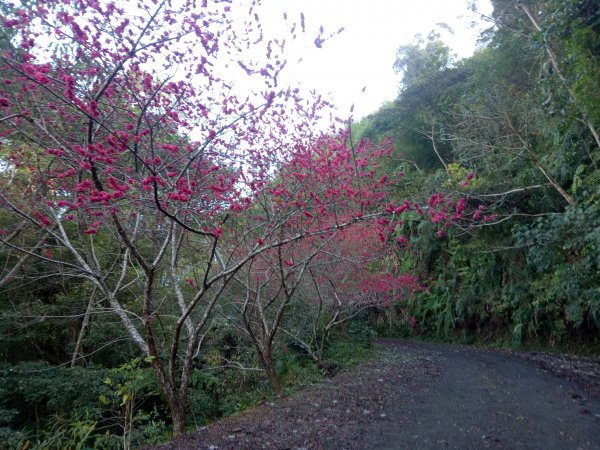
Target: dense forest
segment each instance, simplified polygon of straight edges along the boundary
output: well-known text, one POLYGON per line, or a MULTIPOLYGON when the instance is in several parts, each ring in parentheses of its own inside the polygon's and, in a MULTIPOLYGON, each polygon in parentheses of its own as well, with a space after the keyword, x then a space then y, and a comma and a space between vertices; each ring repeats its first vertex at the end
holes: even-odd
POLYGON ((492 339, 504 335, 517 344, 530 340, 552 346, 572 342, 597 347, 600 321, 600 207, 599 203, 600 117, 600 19, 597 1, 563 1, 529 2, 494 1, 493 27, 481 37, 484 45, 470 58, 454 62, 450 51, 434 32, 398 50, 395 68, 403 75, 398 98, 355 126, 358 135, 378 140, 391 135, 396 149, 395 165, 389 173, 403 172, 395 196, 424 200, 437 191, 454 198, 463 198, 477 210, 470 216, 475 226, 445 228, 445 224, 404 220, 407 248, 402 254, 403 270, 412 271, 424 278, 424 287, 407 306, 408 314, 416 316, 419 332, 439 334, 486 335, 492 339), (432 230, 444 235, 437 240, 432 230))
POLYGON ((330 107, 326 100, 277 85, 286 64, 284 39, 265 41, 257 15, 240 29, 227 3, 194 5, 142 2, 136 14, 107 2, 79 1, 1 3, 0 67, 0 448, 130 448, 168 439, 273 395, 281 396, 360 358, 375 335, 423 337, 598 353, 600 334, 600 4, 595 0, 496 0, 478 49, 471 58, 457 60, 435 30, 398 49, 394 66, 402 78, 397 98, 357 123, 339 122, 324 133, 315 131, 330 107), (224 74, 238 71, 263 89, 254 98, 238 92, 224 74), (248 48, 258 48, 267 60, 253 60, 248 48))

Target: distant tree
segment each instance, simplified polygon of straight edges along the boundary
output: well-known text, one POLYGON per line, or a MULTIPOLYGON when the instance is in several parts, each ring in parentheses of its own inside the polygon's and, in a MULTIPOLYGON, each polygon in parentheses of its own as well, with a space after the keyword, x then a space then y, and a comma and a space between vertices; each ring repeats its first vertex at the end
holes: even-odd
POLYGON ((397 50, 394 66, 394 70, 402 75, 401 86, 401 91, 414 84, 425 81, 426 78, 449 67, 453 60, 449 47, 440 39, 441 35, 434 30, 430 32, 425 40, 421 35, 417 35, 414 43, 400 46, 397 50))

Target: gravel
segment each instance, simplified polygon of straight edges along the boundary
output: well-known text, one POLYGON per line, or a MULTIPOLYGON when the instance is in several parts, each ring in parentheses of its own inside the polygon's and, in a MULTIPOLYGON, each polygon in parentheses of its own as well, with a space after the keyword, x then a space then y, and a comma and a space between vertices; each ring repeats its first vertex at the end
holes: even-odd
POLYGON ((182 438, 154 448, 161 449, 377 449, 411 448, 420 449, 438 448, 477 449, 483 448, 514 449, 600 449, 600 360, 570 356, 485 350, 462 346, 379 339, 376 359, 337 375, 290 397, 270 402, 202 428, 182 438))

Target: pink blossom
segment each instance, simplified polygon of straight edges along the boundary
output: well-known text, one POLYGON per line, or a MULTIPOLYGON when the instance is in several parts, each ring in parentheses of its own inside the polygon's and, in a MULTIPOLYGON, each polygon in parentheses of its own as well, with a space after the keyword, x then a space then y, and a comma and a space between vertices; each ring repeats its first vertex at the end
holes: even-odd
POLYGON ((473 213, 472 219, 474 220, 478 220, 481 219, 483 212, 485 209, 485 205, 480 205, 477 210, 473 213))
POLYGON ((47 217, 35 210, 34 215, 44 226, 48 226, 51 224, 51 220, 47 217))
POLYGON ((458 202, 455 209, 455 212, 458 217, 462 216, 462 214, 464 211, 466 207, 466 202, 465 198, 461 198, 458 202))

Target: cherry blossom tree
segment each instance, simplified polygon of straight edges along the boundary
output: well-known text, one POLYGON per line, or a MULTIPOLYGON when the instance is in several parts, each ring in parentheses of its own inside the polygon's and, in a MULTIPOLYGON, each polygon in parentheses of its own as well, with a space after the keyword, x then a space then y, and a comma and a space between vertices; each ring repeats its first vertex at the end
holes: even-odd
MULTIPOLYGON (((284 40, 265 40, 252 2, 241 28, 227 3, 189 2, 142 2, 132 7, 86 0, 39 2, 26 9, 14 8, 1 19, 8 32, 2 45, 0 103, 0 206, 6 225, 0 232, 0 244, 16 263, 0 276, 2 283, 9 283, 27 260, 36 260, 53 269, 56 276, 85 280, 94 288, 79 334, 84 334, 99 297, 152 366, 172 415, 175 436, 185 431, 187 397, 194 359, 199 355, 217 304, 232 281, 258 267, 260 259, 276 262, 287 299, 309 262, 335 231, 372 217, 384 197, 385 181, 375 179, 376 160, 386 149, 368 153, 348 146, 346 136, 327 135, 318 139, 316 122, 327 103, 318 97, 302 100, 297 89, 278 87, 278 77, 284 66, 284 40), (262 87, 255 95, 241 95, 235 82, 241 76, 262 87), (313 242, 311 250, 294 263, 296 247, 303 241, 313 242)), ((84 353, 79 343, 73 355, 74 364, 84 353)))
POLYGON ((419 287, 416 276, 398 273, 397 250, 403 250, 393 243, 394 239, 390 236, 382 240, 382 225, 388 226, 388 221, 379 219, 373 222, 362 222, 339 231, 313 259, 307 275, 300 288, 300 294, 311 307, 297 322, 293 328, 282 330, 298 345, 320 366, 327 369, 328 364, 325 360, 325 351, 332 332, 367 309, 378 308, 394 311, 397 304, 405 302, 411 298, 411 294, 419 287))
POLYGON ((216 301, 235 273, 265 247, 255 247, 218 267, 216 257, 224 227, 252 205, 252 197, 273 175, 276 163, 288 150, 289 142, 309 140, 321 103, 318 98, 304 103, 292 89, 278 90, 277 78, 283 66, 283 40, 265 41, 251 2, 243 28, 232 21, 230 5, 189 2, 142 2, 128 7, 91 1, 40 2, 27 9, 14 9, 2 19, 5 28, 12 31, 3 44, 1 59, 2 87, 0 92, 2 160, 0 205, 4 214, 12 218, 2 233, 1 245, 16 256, 16 265, 1 277, 5 284, 28 258, 39 259, 65 277, 78 277, 94 285, 140 350, 150 360, 172 413, 175 435, 184 432, 187 392, 192 360, 197 353, 216 301), (264 89, 256 95, 241 97, 230 78, 237 71, 264 89), (167 321, 172 328, 170 339, 157 338, 156 324, 167 321), (110 242, 111 255, 98 253, 99 242, 110 242), (264 55, 262 65, 247 55, 264 55), (26 228, 30 239, 18 239, 26 228))
MULTIPOLYGON (((239 320, 257 351, 261 363, 277 395, 283 394, 277 378, 273 356, 273 344, 280 331, 282 322, 295 303, 302 300, 296 293, 316 261, 321 260, 340 234, 365 222, 373 222, 373 230, 380 230, 374 219, 380 216, 389 193, 389 186, 385 179, 378 179, 375 175, 376 164, 391 151, 386 145, 377 146, 364 142, 355 147, 349 146, 349 133, 345 131, 337 135, 323 136, 307 146, 296 146, 289 158, 281 161, 277 171, 277 177, 261 192, 256 195, 253 207, 248 210, 247 223, 242 233, 251 233, 255 238, 244 243, 261 246, 268 250, 255 255, 235 277, 236 284, 242 287, 243 297, 237 301, 239 320)), ((251 248, 240 249, 241 238, 237 235, 229 245, 244 254, 251 252, 251 248)), ((377 233, 356 235, 361 240, 377 239, 377 233)), ((236 236, 231 229, 227 236, 236 236)), ((222 268, 228 264, 222 261, 222 268)))

